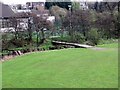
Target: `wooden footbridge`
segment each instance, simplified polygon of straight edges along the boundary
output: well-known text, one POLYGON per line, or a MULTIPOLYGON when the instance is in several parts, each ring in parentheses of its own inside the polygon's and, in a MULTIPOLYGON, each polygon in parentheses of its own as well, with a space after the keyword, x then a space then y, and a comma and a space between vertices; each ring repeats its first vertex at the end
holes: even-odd
POLYGON ((57 41, 53 41, 51 42, 55 45, 66 45, 73 46, 79 48, 92 48, 93 46, 81 44, 75 43, 70 43, 57 41))

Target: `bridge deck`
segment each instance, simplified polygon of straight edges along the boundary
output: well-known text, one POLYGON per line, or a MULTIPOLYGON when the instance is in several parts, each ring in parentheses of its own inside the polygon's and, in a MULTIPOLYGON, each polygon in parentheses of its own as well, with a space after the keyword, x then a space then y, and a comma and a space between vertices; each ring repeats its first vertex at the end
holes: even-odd
POLYGON ((65 45, 69 45, 82 48, 92 48, 93 46, 81 44, 75 43, 70 43, 57 41, 52 41, 52 43, 65 45))

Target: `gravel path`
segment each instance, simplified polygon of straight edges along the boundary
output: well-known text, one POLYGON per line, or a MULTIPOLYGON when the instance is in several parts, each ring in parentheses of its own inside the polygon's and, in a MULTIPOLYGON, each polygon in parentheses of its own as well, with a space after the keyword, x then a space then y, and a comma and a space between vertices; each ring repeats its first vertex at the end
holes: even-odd
POLYGON ((89 49, 96 50, 106 50, 108 48, 103 48, 97 47, 93 47, 89 49))

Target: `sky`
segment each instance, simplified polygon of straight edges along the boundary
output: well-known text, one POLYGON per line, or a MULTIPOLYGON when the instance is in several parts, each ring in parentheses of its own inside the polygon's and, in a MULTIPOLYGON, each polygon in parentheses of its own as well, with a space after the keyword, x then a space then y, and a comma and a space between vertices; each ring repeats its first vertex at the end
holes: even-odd
POLYGON ((44 2, 46 0, 0 0, 2 2, 6 4, 25 4, 27 2, 37 2, 41 1, 44 2))
MULTIPOLYGON (((0 0, 2 2, 6 4, 25 4, 27 2, 39 2, 40 1, 45 2, 47 0, 0 0)), ((86 0, 89 1, 97 1, 95 0, 86 0)), ((81 0, 77 0, 75 1, 79 1, 81 0)), ((99 1, 101 0, 97 0, 99 1)), ((83 1, 84 1, 85 0, 83 0, 83 1)))

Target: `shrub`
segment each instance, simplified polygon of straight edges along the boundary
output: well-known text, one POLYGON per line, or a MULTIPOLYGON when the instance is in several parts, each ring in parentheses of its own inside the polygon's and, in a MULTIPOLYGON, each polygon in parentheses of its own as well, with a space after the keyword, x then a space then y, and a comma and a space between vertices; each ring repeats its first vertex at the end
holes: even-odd
POLYGON ((86 40, 85 39, 84 35, 78 32, 75 32, 73 37, 69 36, 61 37, 55 37, 51 39, 57 41, 68 42, 78 43, 82 43, 86 40))
POLYGON ((49 50, 50 48, 54 48, 54 47, 51 42, 51 40, 46 40, 41 46, 40 44, 40 49, 45 50, 49 50))
POLYGON ((85 38, 84 35, 78 32, 76 32, 74 36, 72 41, 76 43, 81 43, 85 42, 85 38))
POLYGON ((95 44, 93 42, 89 41, 85 41, 84 44, 88 45, 95 46, 95 44))
POLYGON ((100 39, 99 44, 109 44, 118 42, 118 39, 100 39))
POLYGON ((88 30, 87 39, 87 40, 93 44, 93 45, 97 45, 99 41, 100 37, 99 36, 98 30, 96 28, 92 28, 89 32, 88 30))
POLYGON ((63 37, 57 37, 51 38, 52 40, 65 42, 71 42, 72 41, 70 36, 67 36, 63 37))

